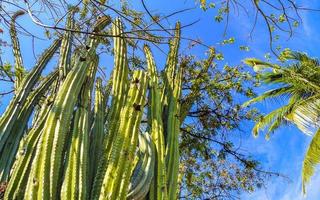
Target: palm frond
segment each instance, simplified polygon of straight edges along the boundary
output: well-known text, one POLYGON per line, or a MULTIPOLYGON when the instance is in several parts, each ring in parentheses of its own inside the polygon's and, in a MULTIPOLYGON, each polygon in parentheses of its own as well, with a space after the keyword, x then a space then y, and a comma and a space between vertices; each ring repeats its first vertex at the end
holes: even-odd
POLYGON ((266 62, 260 60, 255 58, 248 58, 242 61, 247 65, 253 67, 253 70, 256 72, 261 72, 268 69, 274 69, 279 68, 279 66, 266 62))
POLYGON ((267 127, 269 126, 268 132, 266 133, 269 133, 273 131, 277 128, 282 124, 286 122, 286 116, 292 112, 293 104, 288 104, 277 109, 262 117, 255 125, 252 132, 255 137, 257 137, 260 130, 262 130, 267 127))
POLYGON ((286 86, 288 87, 283 87, 270 90, 266 92, 261 95, 254 98, 248 101, 243 104, 243 107, 249 106, 251 104, 265 100, 265 99, 278 97, 285 94, 290 94, 293 88, 292 86, 286 86))
POLYGON ((318 129, 312 140, 306 153, 305 157, 303 161, 302 178, 302 188, 304 195, 306 192, 306 185, 310 180, 314 173, 315 167, 316 165, 320 163, 320 129, 318 129))
POLYGON ((320 101, 319 99, 312 98, 309 101, 305 100, 299 103, 299 104, 294 110, 287 118, 288 120, 292 122, 304 133, 308 135, 312 135, 319 127, 320 101))

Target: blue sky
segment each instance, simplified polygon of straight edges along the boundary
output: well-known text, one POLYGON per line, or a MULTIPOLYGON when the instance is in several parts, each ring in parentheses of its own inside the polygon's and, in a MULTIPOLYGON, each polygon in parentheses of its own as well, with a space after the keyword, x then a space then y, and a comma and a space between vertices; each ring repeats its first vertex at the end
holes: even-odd
MULTIPOLYGON (((243 194, 240 199, 257 200, 298 200, 302 199, 315 200, 320 198, 320 172, 315 175, 308 187, 307 197, 303 197, 301 191, 301 167, 303 158, 311 137, 304 135, 293 126, 289 126, 280 128, 269 141, 265 141, 263 134, 255 140, 251 134, 251 130, 253 126, 253 122, 247 122, 241 125, 246 132, 242 138, 242 150, 251 153, 254 157, 259 159, 265 169, 279 172, 289 177, 290 181, 280 178, 275 178, 268 182, 265 189, 259 190, 251 194, 243 194)), ((184 13, 170 19, 170 21, 180 20, 182 25, 200 19, 198 23, 191 27, 182 30, 185 37, 200 38, 207 44, 215 46, 224 53, 225 57, 224 61, 220 61, 219 64, 227 63, 231 65, 239 64, 245 57, 252 57, 263 58, 265 53, 270 52, 268 48, 268 38, 267 31, 262 23, 258 23, 252 39, 248 37, 253 21, 252 16, 248 17, 243 14, 231 16, 230 22, 226 38, 236 36, 236 41, 234 45, 230 46, 221 46, 218 44, 223 38, 223 25, 214 23, 214 11, 210 11, 204 12, 198 8, 189 12, 184 13), (239 46, 244 45, 250 46, 250 52, 239 51, 239 46)), ((284 47, 288 47, 292 49, 306 52, 311 56, 320 58, 320 50, 319 52, 320 38, 318 35, 320 31, 320 13, 309 13, 305 12, 301 14, 303 22, 290 40, 283 34, 279 42, 284 47)), ((197 6, 193 0, 161 0, 163 1, 146 2, 150 9, 154 13, 170 13, 178 9, 197 6)), ((28 69, 33 66, 34 60, 31 50, 32 46, 31 39, 23 36, 21 42, 23 55, 28 69)), ((31 23, 29 17, 23 17, 19 22, 25 27, 30 28, 32 32, 42 35, 41 30, 31 23)), ((264 114, 279 106, 276 102, 273 104, 262 103, 256 105, 264 114)), ((320 8, 320 2, 316 0, 300 1, 302 6, 320 8)), ((48 42, 44 41, 36 41, 36 46, 35 53, 40 54, 43 49, 48 46, 48 42)), ((197 47, 192 51, 200 58, 204 58, 206 49, 202 47, 197 47)), ((11 50, 3 49, 4 53, 3 60, 12 62, 11 50)), ((165 59, 161 53, 157 54, 157 50, 154 50, 154 54, 161 55, 156 59, 159 66, 163 65, 165 59)), ((100 60, 101 66, 108 67, 111 59, 107 57, 100 60)), ((4 98, 0 109, 0 113, 2 113, 10 98, 4 98)), ((132 4, 141 9, 140 1, 134 0, 132 4)), ((0 38, 8 41, 8 36, 5 32, 0 38)), ((268 86, 263 86, 257 91, 260 92, 267 90, 268 86)), ((6 90, 5 86, 1 86, 0 91, 6 90)), ((182 49, 187 45, 183 42, 182 49)))

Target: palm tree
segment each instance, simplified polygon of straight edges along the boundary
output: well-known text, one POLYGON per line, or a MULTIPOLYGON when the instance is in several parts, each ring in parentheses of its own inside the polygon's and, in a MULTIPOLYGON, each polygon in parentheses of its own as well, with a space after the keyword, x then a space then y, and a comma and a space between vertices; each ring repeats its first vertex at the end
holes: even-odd
POLYGON ((290 123, 294 124, 304 133, 310 135, 315 133, 306 153, 303 163, 302 178, 303 191, 305 194, 305 185, 309 182, 311 177, 314 173, 315 166, 320 163, 320 129, 319 125, 320 107, 320 71, 319 60, 309 57, 305 54, 296 52, 286 51, 282 56, 286 61, 287 65, 282 66, 265 62, 255 59, 246 59, 245 63, 253 67, 262 83, 272 86, 274 89, 265 92, 261 95, 254 98, 246 102, 243 106, 247 106, 253 103, 273 99, 277 99, 285 104, 260 118, 256 123, 253 129, 253 133, 256 137, 261 129, 266 129, 266 138, 269 138, 274 131, 281 126, 290 123))

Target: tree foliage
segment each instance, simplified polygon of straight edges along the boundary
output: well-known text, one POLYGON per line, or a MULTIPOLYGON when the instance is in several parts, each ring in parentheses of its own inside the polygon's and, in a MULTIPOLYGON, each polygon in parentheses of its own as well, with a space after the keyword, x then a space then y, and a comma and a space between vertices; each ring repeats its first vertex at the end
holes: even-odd
MULTIPOLYGON (((204 43, 200 40, 183 36, 183 28, 191 26, 191 24, 182 25, 182 40, 184 44, 188 43, 191 47, 196 46, 201 46, 208 50, 206 60, 186 52, 179 54, 178 64, 184 66, 182 88, 181 107, 180 119, 182 123, 180 127, 179 148, 181 156, 180 174, 181 186, 180 198, 217 199, 228 199, 233 198, 242 191, 250 192, 261 186, 266 178, 274 174, 263 171, 256 160, 238 150, 231 135, 240 130, 240 123, 257 117, 257 111, 242 108, 237 99, 239 97, 254 97, 251 86, 255 84, 254 77, 241 66, 222 65, 217 61, 223 59, 223 55, 216 49, 204 43)), ((30 21, 43 29, 47 38, 54 38, 62 36, 66 32, 74 32, 74 41, 70 44, 73 51, 77 51, 86 39, 93 36, 102 38, 103 45, 99 46, 98 55, 113 54, 113 47, 110 42, 112 38, 124 37, 129 45, 128 50, 128 58, 130 69, 146 68, 146 61, 141 54, 144 43, 148 43, 155 50, 162 51, 163 46, 169 44, 174 37, 173 30, 163 25, 164 19, 169 21, 170 17, 189 10, 185 8, 166 15, 162 14, 153 14, 148 8, 147 2, 142 1, 143 11, 138 11, 127 1, 122 1, 114 5, 107 1, 99 1, 93 0, 76 2, 71 4, 64 1, 52 1, 43 0, 34 2, 4 1, 1 8, 2 24, 10 26, 12 19, 11 11, 22 9, 27 13, 30 21), (121 17, 127 27, 124 35, 114 35, 110 28, 98 34, 89 30, 89 25, 93 23, 98 15, 105 15, 114 17, 121 17), (78 7, 80 14, 75 16, 75 22, 73 28, 63 25, 70 13, 70 7, 78 7)), ((245 13, 248 11, 244 7, 253 6, 255 14, 253 28, 254 30, 257 18, 262 18, 270 35, 268 40, 272 42, 277 37, 275 31, 293 32, 293 27, 299 24, 299 13, 291 12, 305 9, 289 1, 283 2, 278 0, 275 4, 271 4, 266 1, 247 1, 243 4, 239 1, 232 1, 226 0, 217 5, 212 2, 201 1, 201 6, 204 11, 208 9, 216 9, 215 22, 225 22, 227 27, 230 14, 234 13, 231 8, 234 4, 235 8, 245 13), (281 7, 282 3, 288 6, 281 7)), ((11 85, 17 80, 13 65, 8 64, 1 64, 1 82, 11 85)), ((18 34, 23 33, 34 39, 38 38, 17 21, 18 34)), ((227 39, 223 38, 222 44, 230 44, 234 43, 234 38, 227 39)), ((101 78, 106 76, 101 72, 101 78)), ((97 71, 104 71, 99 67, 97 71)), ((245 50, 250 47, 241 47, 245 50)))

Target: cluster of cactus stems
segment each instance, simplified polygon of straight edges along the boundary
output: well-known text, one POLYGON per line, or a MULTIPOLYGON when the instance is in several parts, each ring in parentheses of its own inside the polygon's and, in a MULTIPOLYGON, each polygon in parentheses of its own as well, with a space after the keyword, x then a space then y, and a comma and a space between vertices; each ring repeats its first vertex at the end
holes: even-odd
MULTIPOLYGON (((72 50, 73 32, 66 31, 62 37, 55 40, 49 48, 41 55, 37 64, 27 73, 24 67, 15 26, 15 19, 24 12, 18 12, 12 17, 11 35, 15 60, 15 95, 0 119, 0 181, 7 183, 4 199, 96 199, 169 200, 177 199, 179 192, 179 132, 181 120, 180 102, 183 67, 178 64, 178 53, 180 38, 180 24, 177 23, 175 36, 170 42, 170 48, 164 72, 160 77, 152 53, 148 45, 144 46, 148 70, 130 70, 128 65, 126 40, 121 19, 112 20, 109 16, 99 17, 92 28, 93 33, 102 32, 105 27, 112 23, 114 47, 114 68, 108 84, 105 88, 101 79, 96 77, 99 60, 96 49, 103 38, 94 34, 89 36, 83 47, 72 50), (58 68, 45 77, 41 77, 42 71, 59 48, 58 68), (147 118, 147 125, 141 123, 143 118, 147 118)), ((66 23, 67 30, 73 29, 76 9, 69 11, 66 23)))

